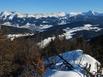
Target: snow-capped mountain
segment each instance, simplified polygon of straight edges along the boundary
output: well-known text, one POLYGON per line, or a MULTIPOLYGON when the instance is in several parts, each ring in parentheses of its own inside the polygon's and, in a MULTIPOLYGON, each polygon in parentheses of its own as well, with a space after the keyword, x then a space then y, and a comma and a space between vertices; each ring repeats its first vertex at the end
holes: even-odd
POLYGON ((33 14, 22 13, 16 12, 5 11, 0 13, 0 24, 7 25, 5 26, 15 27, 21 29, 19 28, 24 28, 28 29, 32 32, 37 32, 41 33, 42 36, 40 36, 46 38, 51 37, 55 37, 52 35, 56 35, 55 34, 60 36, 60 37, 62 36, 66 36, 68 38, 72 38, 76 36, 82 36, 86 38, 89 38, 103 34, 103 13, 93 12, 94 11, 82 12, 75 12, 67 13, 63 12, 53 13, 49 13, 43 14, 45 13, 33 14))
POLYGON ((47 13, 43 14, 45 13, 33 14, 28 14, 24 13, 26 14, 16 12, 4 11, 5 12, 1 12, 0 15, 0 23, 10 26, 19 27, 24 26, 25 28, 29 28, 31 26, 36 26, 45 25, 43 26, 48 25, 60 25, 65 24, 76 21, 86 20, 88 18, 94 18, 96 16, 103 16, 103 15, 102 13, 92 12, 94 11, 82 12, 75 12, 67 13, 63 12, 53 13, 47 13))
MULTIPOLYGON (((42 26, 43 24, 44 28, 46 28, 48 24, 48 26, 54 25, 63 24, 65 23, 65 19, 66 13, 62 12, 54 13, 50 13, 46 14, 48 13, 44 14, 43 13, 37 14, 25 14, 16 12, 4 11, 5 12, 1 12, 0 15, 0 24, 6 25, 9 26, 18 27, 23 28, 21 27, 26 28, 34 30, 38 30, 37 29, 38 26, 42 26)), ((42 28, 43 30, 43 27, 42 28)))
POLYGON ((48 17, 58 17, 65 16, 65 13, 64 12, 52 13, 45 13, 31 14, 21 13, 17 12, 6 11, 2 12, 1 12, 0 16, 1 15, 0 17, 11 18, 13 17, 17 15, 17 17, 23 18, 28 17, 26 18, 30 17, 34 17, 38 19, 38 18, 45 17, 45 18, 48 17), (12 16, 12 17, 11 17, 11 16, 12 16))

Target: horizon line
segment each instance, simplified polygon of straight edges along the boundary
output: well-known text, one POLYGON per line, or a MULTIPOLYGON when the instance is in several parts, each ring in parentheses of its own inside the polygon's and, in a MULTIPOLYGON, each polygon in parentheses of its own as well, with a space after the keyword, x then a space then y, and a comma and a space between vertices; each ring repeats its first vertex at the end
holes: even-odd
POLYGON ((13 10, 15 11, 11 10, 5 10, 1 11, 0 9, 0 13, 3 12, 7 12, 5 11, 10 12, 14 12, 26 14, 43 14, 56 13, 64 13, 62 12, 67 13, 79 13, 92 11, 93 12, 103 13, 103 11, 97 11, 93 10, 83 11, 53 11, 43 12, 39 12, 33 11, 35 12, 31 11, 33 12, 27 11, 29 12, 25 11, 17 11, 13 10))

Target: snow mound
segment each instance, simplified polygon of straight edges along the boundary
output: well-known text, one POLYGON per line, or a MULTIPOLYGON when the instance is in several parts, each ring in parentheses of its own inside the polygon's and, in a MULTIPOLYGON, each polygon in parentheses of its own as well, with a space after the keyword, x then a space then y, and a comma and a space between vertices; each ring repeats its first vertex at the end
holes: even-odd
POLYGON ((44 77, 83 77, 83 74, 78 72, 72 71, 63 71, 51 70, 50 69, 48 70, 47 71, 44 77))
POLYGON ((84 27, 90 27, 94 25, 89 24, 85 24, 84 27))
POLYGON ((87 67, 89 67, 89 65, 91 65, 90 70, 91 73, 94 74, 97 72, 97 65, 100 65, 100 63, 95 59, 89 55, 88 54, 84 54, 77 59, 79 60, 77 60, 82 67, 85 67, 87 63, 87 67))

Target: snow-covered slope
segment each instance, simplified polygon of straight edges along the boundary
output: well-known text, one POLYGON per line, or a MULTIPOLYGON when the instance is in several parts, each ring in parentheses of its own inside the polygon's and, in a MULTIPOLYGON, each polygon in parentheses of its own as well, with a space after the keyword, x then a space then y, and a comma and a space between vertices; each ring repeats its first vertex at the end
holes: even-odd
POLYGON ((102 29, 103 29, 103 28, 100 28, 99 29, 98 25, 85 24, 85 25, 80 27, 68 28, 64 29, 65 33, 64 33, 61 35, 59 35, 60 37, 65 36, 67 40, 68 39, 72 38, 73 34, 74 36, 76 32, 83 31, 84 30, 89 31, 93 31, 97 32, 101 30, 102 29))
POLYGON ((55 62, 53 63, 56 64, 52 66, 52 70, 51 68, 48 70, 47 71, 45 74, 45 77, 65 77, 63 76, 68 77, 84 77, 85 75, 85 69, 84 68, 88 69, 86 70, 91 69, 89 71, 92 75, 96 74, 97 70, 97 65, 100 66, 100 61, 99 63, 96 59, 89 55, 82 52, 84 51, 80 50, 72 50, 74 51, 69 51, 62 54, 60 54, 63 58, 73 66, 73 70, 70 70, 66 69, 64 63, 63 65, 63 60, 58 56, 54 56, 49 58, 49 62, 47 61, 45 62, 46 64, 51 63, 55 62))
POLYGON ((49 69, 48 71, 47 69, 46 75, 45 73, 44 77, 84 77, 84 75, 82 73, 74 71, 63 71, 53 70, 49 69))
POLYGON ((16 38, 22 37, 25 36, 31 36, 35 34, 25 33, 27 34, 8 34, 7 37, 9 39, 12 41, 16 38))
MULTIPOLYGON (((65 29, 62 30, 65 31, 63 34, 59 35, 58 34, 59 38, 63 38, 65 35, 66 39, 70 39, 73 38, 73 35, 76 35, 76 32, 83 31, 91 31, 98 32, 102 30, 103 30, 103 28, 99 28, 98 25, 84 24, 84 26, 77 27, 71 28, 68 27, 65 29)), ((48 45, 51 41, 52 40, 56 39, 55 38, 55 36, 53 36, 51 37, 46 38, 37 44, 39 45, 39 46, 43 48, 44 47, 48 45)))
POLYGON ((46 47, 51 41, 52 40, 56 39, 54 38, 56 37, 47 37, 49 38, 45 39, 38 43, 38 46, 42 48, 46 47))
POLYGON ((90 66, 90 71, 93 75, 94 74, 97 72, 97 65, 100 65, 100 63, 95 59, 89 55, 87 54, 83 54, 82 56, 78 58, 77 62, 80 62, 78 63, 82 66, 80 67, 85 67, 87 63, 87 65, 88 69, 90 64, 91 68, 90 66))

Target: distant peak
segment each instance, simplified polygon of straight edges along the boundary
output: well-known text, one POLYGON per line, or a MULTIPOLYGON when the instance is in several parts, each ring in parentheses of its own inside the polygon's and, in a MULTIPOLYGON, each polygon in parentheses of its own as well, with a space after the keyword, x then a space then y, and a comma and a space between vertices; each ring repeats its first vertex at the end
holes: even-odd
POLYGON ((90 10, 87 12, 83 12, 83 14, 90 15, 96 15, 100 13, 90 10))
POLYGON ((94 15, 96 12, 91 10, 89 10, 88 13, 90 13, 94 15))
POLYGON ((13 13, 10 11, 2 11, 1 14, 3 14, 8 15, 13 13))

